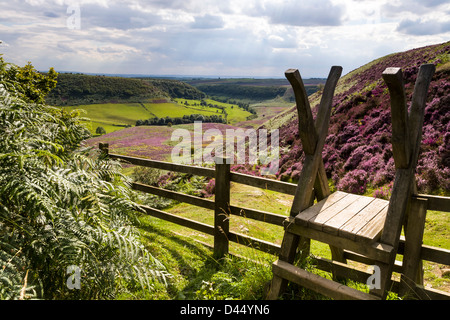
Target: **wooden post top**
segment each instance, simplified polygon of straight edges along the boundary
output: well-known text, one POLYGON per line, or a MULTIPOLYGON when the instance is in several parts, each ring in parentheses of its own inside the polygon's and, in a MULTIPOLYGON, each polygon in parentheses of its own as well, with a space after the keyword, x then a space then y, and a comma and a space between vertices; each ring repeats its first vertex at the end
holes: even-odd
POLYGON ((329 117, 335 88, 342 72, 342 66, 333 66, 331 69, 326 82, 319 107, 319 110, 317 118, 315 123, 313 118, 310 105, 304 84, 298 69, 289 69, 285 71, 285 75, 292 87, 295 95, 299 126, 299 135, 302 142, 303 149, 306 154, 314 154, 318 143, 321 140, 325 140, 328 128, 329 117))

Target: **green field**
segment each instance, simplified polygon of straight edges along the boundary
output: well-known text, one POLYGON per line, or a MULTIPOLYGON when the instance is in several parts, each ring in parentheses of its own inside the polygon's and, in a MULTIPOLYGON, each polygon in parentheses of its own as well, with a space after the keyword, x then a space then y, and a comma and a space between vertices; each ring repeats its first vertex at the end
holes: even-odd
POLYGON ((200 100, 176 99, 176 100, 180 105, 184 106, 186 101, 189 104, 185 107, 195 112, 193 113, 201 113, 206 115, 217 114, 222 114, 222 108, 226 111, 228 123, 233 125, 239 122, 246 121, 251 114, 251 113, 238 107, 236 104, 232 104, 220 102, 210 99, 203 99, 208 104, 218 106, 219 108, 204 106, 200 106, 200 100))
POLYGON ((163 118, 167 116, 172 117, 182 117, 185 115, 196 114, 200 114, 207 115, 216 114, 218 109, 214 108, 210 108, 206 107, 202 108, 199 106, 185 106, 183 101, 187 101, 192 104, 198 100, 176 99, 177 103, 147 103, 143 104, 158 118, 163 118))
POLYGON ((204 100, 209 104, 220 106, 221 108, 217 108, 204 106, 200 106, 200 100, 177 99, 173 102, 157 103, 116 103, 96 104, 75 106, 63 107, 65 109, 70 111, 80 109, 85 111, 84 117, 91 120, 87 123, 90 129, 94 134, 97 127, 103 127, 107 133, 113 132, 122 129, 127 126, 134 126, 137 120, 143 120, 156 117, 163 118, 167 116, 172 117, 181 117, 192 114, 201 114, 205 115, 222 114, 222 108, 226 110, 228 122, 232 124, 246 120, 251 114, 235 105, 223 103, 208 99, 204 100))
POLYGON ((64 109, 71 110, 79 109, 87 111, 83 116, 89 119, 88 125, 94 134, 96 129, 99 126, 103 127, 107 133, 122 129, 126 126, 131 126, 135 125, 137 119, 144 119, 152 117, 150 113, 138 103, 132 103, 120 104, 109 103, 105 104, 96 104, 64 107, 64 109))

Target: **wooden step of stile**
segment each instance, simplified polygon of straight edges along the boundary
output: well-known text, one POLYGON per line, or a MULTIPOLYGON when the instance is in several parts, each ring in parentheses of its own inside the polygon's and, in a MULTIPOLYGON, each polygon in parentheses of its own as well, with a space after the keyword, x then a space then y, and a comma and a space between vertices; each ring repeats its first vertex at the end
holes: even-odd
POLYGON ((318 275, 314 274, 281 260, 278 260, 273 263, 272 270, 274 274, 282 278, 319 293, 336 300, 380 300, 380 297, 375 296, 347 286, 329 279, 324 278, 318 275))
POLYGON ((391 260, 391 255, 395 253, 393 247, 379 242, 375 242, 368 244, 363 243, 346 238, 323 232, 297 224, 297 220, 292 217, 287 217, 283 224, 285 231, 303 237, 320 241, 334 246, 340 248, 363 255, 369 258, 385 263, 389 263, 391 260))
POLYGON ((336 191, 312 206, 307 208, 298 214, 295 218, 295 223, 302 226, 347 238, 351 240, 363 242, 367 244, 375 242, 380 238, 383 228, 389 202, 388 201, 371 197, 346 193, 341 191, 336 191))

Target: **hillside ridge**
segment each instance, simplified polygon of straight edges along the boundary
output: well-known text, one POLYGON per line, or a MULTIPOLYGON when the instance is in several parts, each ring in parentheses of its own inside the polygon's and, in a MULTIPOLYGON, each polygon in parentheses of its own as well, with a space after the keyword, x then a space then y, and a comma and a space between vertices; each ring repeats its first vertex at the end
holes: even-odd
MULTIPOLYGON (((323 153, 324 162, 327 175, 338 189, 362 194, 371 190, 381 197, 388 197, 395 172, 391 144, 390 102, 387 88, 382 79, 382 72, 388 67, 400 67, 403 72, 407 101, 411 101, 414 84, 420 65, 427 63, 436 64, 436 72, 430 85, 426 104, 420 160, 417 169, 417 184, 420 192, 448 193, 450 186, 450 42, 428 46, 388 55, 373 61, 347 74, 340 79, 336 88, 328 135, 323 153)), ((281 150, 288 150, 280 157, 280 168, 276 178, 286 181, 296 181, 301 171, 304 156, 298 133, 297 117, 294 107, 277 120, 272 119, 272 127, 279 127, 281 140, 280 144, 281 150)), ((320 93, 315 93, 309 98, 313 109, 320 100, 320 93)))
POLYGON ((107 76, 65 73, 60 73, 57 78, 57 86, 46 96, 46 103, 55 106, 66 106, 109 103, 134 103, 149 102, 152 100, 168 100, 173 98, 200 99, 206 96, 204 93, 192 86, 181 81, 175 80, 139 78, 131 78, 107 76))

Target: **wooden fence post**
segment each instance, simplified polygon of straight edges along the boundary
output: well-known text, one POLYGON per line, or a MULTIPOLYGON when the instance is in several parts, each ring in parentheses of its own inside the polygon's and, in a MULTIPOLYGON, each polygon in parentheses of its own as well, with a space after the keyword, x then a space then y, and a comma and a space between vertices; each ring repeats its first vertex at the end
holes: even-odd
POLYGON ((109 154, 109 144, 107 143, 99 143, 99 149, 105 156, 109 154))
POLYGON ((216 158, 215 173, 215 201, 214 224, 214 256, 217 260, 228 254, 229 248, 229 237, 228 239, 229 229, 230 183, 230 166, 228 158, 216 158))
POLYGON ((425 198, 411 197, 410 210, 407 225, 405 231, 405 247, 403 255, 402 272, 399 290, 399 295, 403 297, 404 296, 413 293, 417 283, 418 285, 423 286, 423 267, 421 258, 420 258, 423 240, 424 229, 427 211, 428 202, 425 198))

